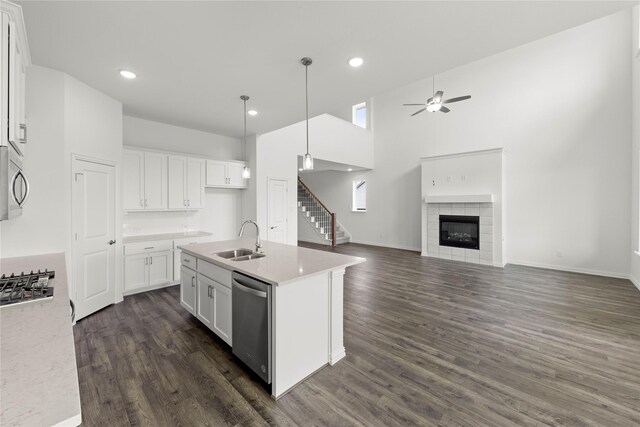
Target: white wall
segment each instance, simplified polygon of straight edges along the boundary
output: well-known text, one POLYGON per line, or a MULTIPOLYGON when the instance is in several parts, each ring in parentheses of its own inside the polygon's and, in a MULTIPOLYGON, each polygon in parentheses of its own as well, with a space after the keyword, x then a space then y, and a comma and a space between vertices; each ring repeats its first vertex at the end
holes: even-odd
MULTIPOLYGON (((123 235, 153 234, 189 230, 201 230, 213 233, 212 239, 223 240, 235 238, 242 216, 243 190, 220 189, 208 188, 205 191, 205 206, 202 210, 186 212, 132 212, 123 214, 123 235)), ((130 148, 148 149, 189 154, 200 157, 225 160, 242 160, 242 147, 239 139, 132 117, 124 116, 124 144, 130 148)))
MULTIPOLYGON (((27 69, 26 92, 26 112, 29 131, 29 145, 24 164, 32 185, 32 192, 21 217, 0 223, 2 230, 2 257, 23 256, 55 252, 65 252, 68 272, 72 272, 72 229, 71 216, 72 154, 113 162, 117 165, 121 162, 122 144, 122 104, 66 74, 42 67, 33 66, 27 69)), ((118 166, 116 166, 116 208, 119 208, 120 191, 118 166)), ((116 263, 117 272, 116 285, 120 287, 122 281, 119 257, 116 263)), ((73 274, 69 273, 70 295, 74 296, 73 274)), ((121 239, 116 230, 117 252, 121 252, 121 239)), ((117 216, 115 229, 119 230, 120 220, 117 216)))
MULTIPOLYGON (((257 137, 256 152, 257 171, 255 176, 256 194, 256 214, 259 226, 266 231, 264 238, 268 239, 267 221, 268 195, 268 178, 282 178, 288 180, 289 208, 289 218, 287 234, 288 244, 296 245, 298 232, 297 219, 297 174, 298 156, 304 155, 306 151, 305 122, 303 121, 257 137)), ((310 152, 314 158, 343 163, 366 168, 373 168, 373 141, 371 132, 328 114, 324 114, 311 119, 309 124, 310 152)))
POLYGON ((450 114, 437 113, 408 117, 414 111, 401 104, 422 101, 431 94, 431 77, 373 98, 372 121, 374 128, 375 169, 371 172, 306 174, 304 180, 329 208, 337 211, 339 219, 357 241, 416 249, 420 248, 420 157, 502 147, 508 151, 506 171, 507 262, 520 263, 626 276, 629 272, 630 168, 629 155, 631 139, 630 11, 625 11, 436 75, 436 87, 445 91, 445 98, 471 94, 471 100, 452 105, 450 114), (367 214, 350 213, 351 181, 355 179, 367 179, 367 214), (555 257, 559 248, 563 258, 555 257))
POLYGON ((630 271, 632 280, 640 290, 640 254, 635 252, 640 250, 639 236, 640 232, 639 228, 640 222, 640 159, 640 22, 640 7, 634 7, 633 14, 632 45, 631 54, 636 56, 632 63, 632 79, 633 83, 632 94, 633 103, 632 110, 633 141, 631 150, 632 172, 631 180, 632 186, 631 209, 632 207, 631 224, 631 259, 630 261, 631 267, 630 271))
POLYGON ((27 69, 26 92, 26 109, 28 128, 28 144, 23 166, 31 185, 31 194, 20 217, 7 221, 0 222, 1 235, 0 258, 5 257, 24 256, 65 251, 67 223, 69 210, 64 194, 64 183, 70 171, 65 169, 64 146, 65 137, 64 124, 65 74, 42 67, 32 66, 27 69))

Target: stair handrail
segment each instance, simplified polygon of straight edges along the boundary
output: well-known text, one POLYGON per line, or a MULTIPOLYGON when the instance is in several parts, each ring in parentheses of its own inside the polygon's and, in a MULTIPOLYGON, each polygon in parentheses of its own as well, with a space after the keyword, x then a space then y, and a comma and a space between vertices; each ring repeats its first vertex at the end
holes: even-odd
POLYGON ((335 247, 337 239, 336 238, 336 213, 330 211, 320 200, 302 180, 298 175, 298 181, 302 186, 319 205, 329 214, 331 218, 332 236, 332 246, 335 247))

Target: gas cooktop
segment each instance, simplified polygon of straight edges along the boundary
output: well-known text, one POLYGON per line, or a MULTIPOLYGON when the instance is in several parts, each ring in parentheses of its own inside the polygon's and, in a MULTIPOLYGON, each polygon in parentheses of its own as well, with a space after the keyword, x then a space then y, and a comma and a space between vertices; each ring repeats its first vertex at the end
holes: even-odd
POLYGON ((27 273, 22 273, 18 275, 12 274, 9 277, 3 274, 0 278, 0 306, 4 306, 41 300, 52 300, 54 288, 49 286, 49 280, 54 278, 55 272, 46 270, 42 271, 27 273))

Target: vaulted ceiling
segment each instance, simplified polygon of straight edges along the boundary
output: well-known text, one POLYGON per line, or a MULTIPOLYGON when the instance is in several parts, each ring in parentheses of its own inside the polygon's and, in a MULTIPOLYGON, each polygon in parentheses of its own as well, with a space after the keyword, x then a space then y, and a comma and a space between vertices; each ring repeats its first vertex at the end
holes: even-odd
POLYGON ((331 113, 344 116, 352 105, 377 94, 627 8, 636 2, 621 1, 493 2, 398 2, 318 2, 92 1, 22 1, 33 63, 63 71, 122 102, 125 114, 187 127, 234 136, 242 133, 242 93, 250 96, 249 106, 260 113, 248 121, 250 133, 263 133, 304 119, 304 69, 298 62, 301 57, 310 55, 315 63, 309 68, 310 90, 310 114, 331 113), (353 56, 363 57, 365 62, 361 68, 351 68, 346 61, 353 56), (137 72, 138 78, 128 81, 118 75, 120 68, 137 72))

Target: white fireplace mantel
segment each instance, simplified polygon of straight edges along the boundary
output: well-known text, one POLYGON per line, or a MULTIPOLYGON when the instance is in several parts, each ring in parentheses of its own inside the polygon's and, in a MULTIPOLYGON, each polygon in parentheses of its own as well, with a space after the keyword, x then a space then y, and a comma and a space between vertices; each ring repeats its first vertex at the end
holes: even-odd
POLYGON ((428 195, 424 197, 424 203, 493 203, 493 194, 476 194, 474 195, 428 195))

